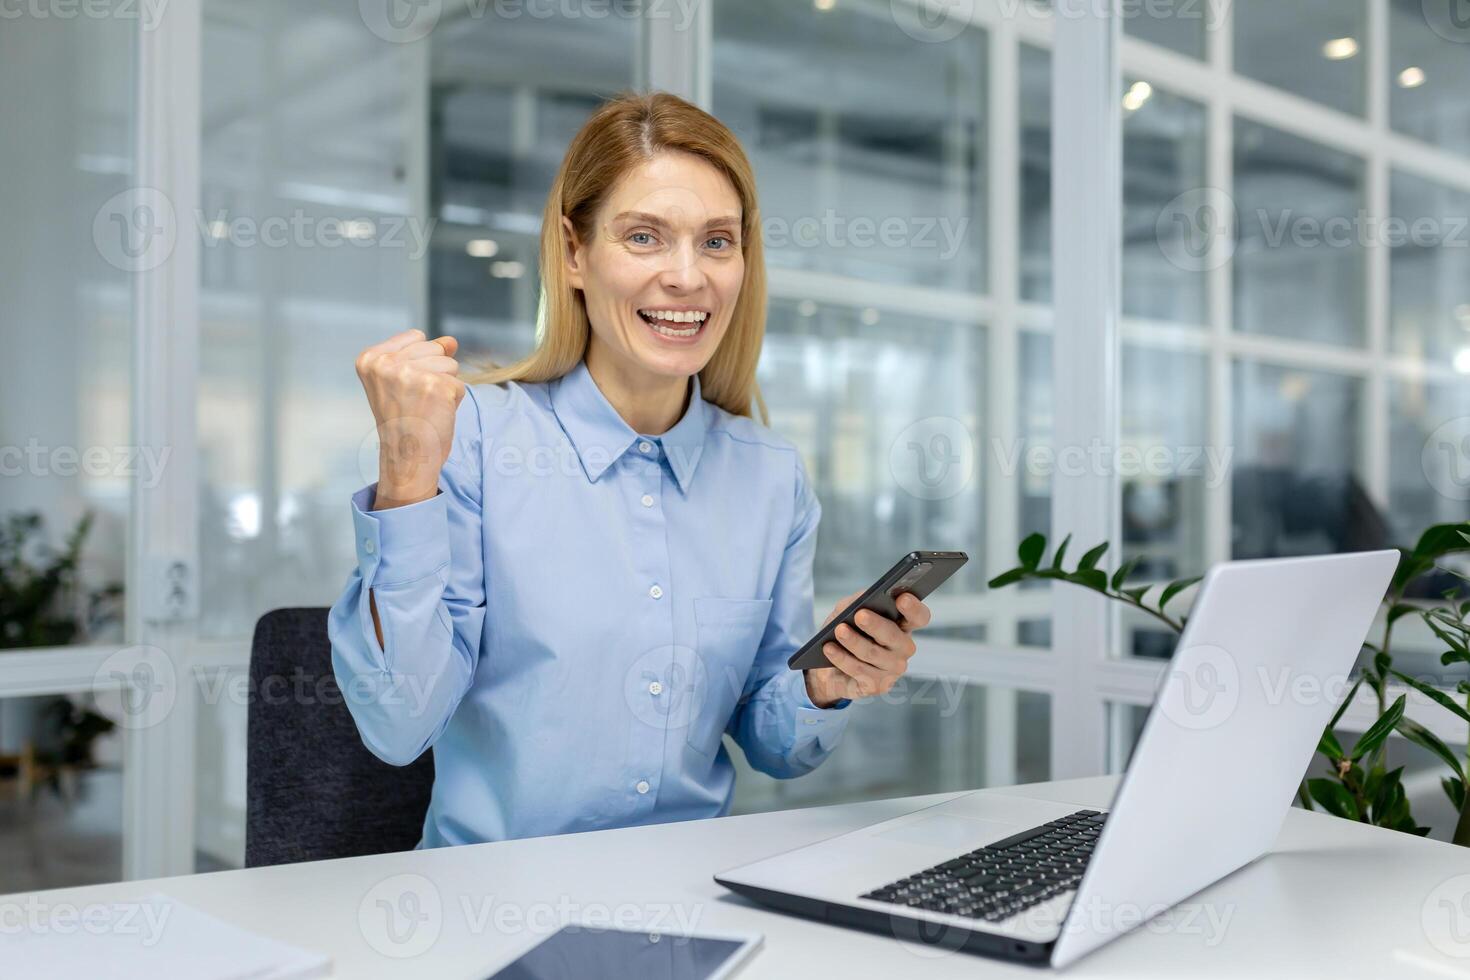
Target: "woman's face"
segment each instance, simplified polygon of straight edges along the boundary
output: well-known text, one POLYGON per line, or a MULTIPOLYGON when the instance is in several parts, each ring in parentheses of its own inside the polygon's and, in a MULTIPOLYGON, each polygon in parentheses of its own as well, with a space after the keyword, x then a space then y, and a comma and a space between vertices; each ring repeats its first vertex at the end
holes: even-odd
POLYGON ((583 292, 595 343, 632 372, 684 378, 699 372, 714 354, 730 321, 743 281, 744 263, 740 236, 742 209, 738 195, 727 177, 702 158, 682 152, 663 152, 623 176, 603 202, 588 240, 580 242, 567 221, 573 248, 568 260, 569 281, 583 292))

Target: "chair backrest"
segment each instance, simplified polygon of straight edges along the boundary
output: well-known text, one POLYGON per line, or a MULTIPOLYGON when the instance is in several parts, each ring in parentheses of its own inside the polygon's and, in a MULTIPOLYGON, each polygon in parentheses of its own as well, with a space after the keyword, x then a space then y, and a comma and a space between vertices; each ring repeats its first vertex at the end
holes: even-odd
POLYGON ((432 751, 405 767, 390 766, 372 755, 363 744, 333 674, 326 608, 292 608, 270 611, 258 621, 252 644, 248 709, 246 865, 250 867, 414 849, 420 838, 434 775, 432 751))

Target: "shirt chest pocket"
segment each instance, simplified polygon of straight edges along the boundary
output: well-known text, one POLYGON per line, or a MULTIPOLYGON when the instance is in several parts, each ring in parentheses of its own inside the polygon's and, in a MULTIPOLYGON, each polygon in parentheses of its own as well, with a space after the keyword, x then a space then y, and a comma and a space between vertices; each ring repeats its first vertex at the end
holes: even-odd
POLYGON ((707 597, 694 599, 694 615, 696 627, 695 675, 698 692, 688 730, 688 745, 703 754, 713 756, 718 752, 721 736, 731 717, 750 672, 770 615, 772 599, 735 599, 707 597))

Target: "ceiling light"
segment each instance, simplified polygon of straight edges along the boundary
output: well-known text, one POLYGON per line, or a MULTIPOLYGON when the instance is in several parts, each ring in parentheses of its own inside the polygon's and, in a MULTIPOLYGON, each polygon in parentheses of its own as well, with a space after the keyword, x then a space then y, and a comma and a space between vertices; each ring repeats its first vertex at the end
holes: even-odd
POLYGON ((835 5, 835 0, 813 0, 815 9, 822 11, 830 11, 835 5))
POLYGON ((520 261, 497 261, 490 264, 489 270, 491 277, 505 279, 517 279, 523 276, 526 268, 520 261))
POLYGON ((467 255, 476 258, 489 258, 495 256, 499 250, 497 242, 491 239, 476 239, 468 242, 466 246, 467 255))
POLYGON ((1323 55, 1330 60, 1344 60, 1354 57, 1359 51, 1358 41, 1351 37, 1342 37, 1327 41, 1323 44, 1322 51, 1323 55))
POLYGON ((1425 71, 1421 68, 1414 65, 1403 70, 1397 77, 1397 82, 1400 87, 1407 89, 1416 88, 1423 85, 1426 80, 1425 71))
POLYGON ((1152 88, 1150 84, 1142 81, 1134 82, 1123 96, 1122 103, 1124 108, 1131 112, 1140 108, 1152 95, 1152 88))

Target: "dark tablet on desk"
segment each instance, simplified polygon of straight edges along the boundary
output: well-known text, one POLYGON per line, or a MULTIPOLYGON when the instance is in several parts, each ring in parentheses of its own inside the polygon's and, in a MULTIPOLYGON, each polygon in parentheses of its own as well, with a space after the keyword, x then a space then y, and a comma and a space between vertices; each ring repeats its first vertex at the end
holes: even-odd
POLYGON ((539 943, 486 980, 586 980, 594 977, 604 980, 728 980, 752 955, 762 940, 758 934, 725 934, 685 935, 670 933, 594 928, 569 924, 539 943))

